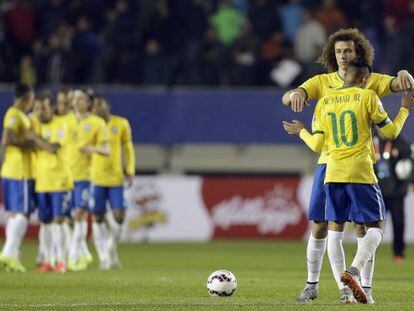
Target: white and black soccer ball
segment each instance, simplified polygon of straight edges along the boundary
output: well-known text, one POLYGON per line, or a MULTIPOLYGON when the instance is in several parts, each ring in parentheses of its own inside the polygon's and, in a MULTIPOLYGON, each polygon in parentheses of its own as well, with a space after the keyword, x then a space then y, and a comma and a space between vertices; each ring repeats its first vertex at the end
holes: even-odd
POLYGON ((217 270, 212 273, 208 278, 207 283, 207 288, 210 295, 215 296, 230 296, 236 291, 237 287, 237 281, 233 273, 229 271, 225 270, 217 270))

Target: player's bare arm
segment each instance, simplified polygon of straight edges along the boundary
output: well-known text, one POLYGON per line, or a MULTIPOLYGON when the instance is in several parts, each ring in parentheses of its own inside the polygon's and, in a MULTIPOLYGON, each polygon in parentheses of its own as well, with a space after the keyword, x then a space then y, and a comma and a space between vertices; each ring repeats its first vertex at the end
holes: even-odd
POLYGON ((303 109, 306 103, 306 94, 304 90, 300 88, 296 88, 285 93, 282 98, 282 101, 284 105, 291 105, 292 110, 295 112, 301 112, 303 109))
POLYGON ((414 89, 414 79, 412 75, 406 70, 400 70, 397 74, 396 78, 392 81, 391 85, 391 89, 395 92, 399 92, 406 91, 414 89))

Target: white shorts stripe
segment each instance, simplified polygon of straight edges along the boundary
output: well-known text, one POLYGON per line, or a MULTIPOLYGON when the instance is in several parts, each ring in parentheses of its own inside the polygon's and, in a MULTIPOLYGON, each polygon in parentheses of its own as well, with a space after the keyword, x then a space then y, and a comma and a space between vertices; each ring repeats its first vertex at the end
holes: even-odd
POLYGON ((28 214, 29 212, 29 201, 28 184, 28 180, 23 180, 23 205, 24 203, 23 209, 25 214, 28 214))
POLYGON ((380 220, 384 220, 382 210, 382 208, 380 196, 380 191, 379 187, 377 190, 378 185, 374 185, 374 188, 376 192, 377 202, 378 202, 379 212, 380 220))

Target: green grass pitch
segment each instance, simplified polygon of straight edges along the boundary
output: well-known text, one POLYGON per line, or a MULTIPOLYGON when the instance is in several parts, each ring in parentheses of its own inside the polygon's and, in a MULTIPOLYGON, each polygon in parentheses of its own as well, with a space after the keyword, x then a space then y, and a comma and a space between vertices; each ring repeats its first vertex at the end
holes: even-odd
MULTIPOLYGON (((30 271, 24 274, 13 274, 0 271, 0 308, 10 310, 72 310, 76 309, 89 310, 292 310, 341 310, 345 309, 372 310, 414 310, 414 254, 412 247, 408 246, 407 259, 403 264, 396 264, 391 261, 390 245, 381 245, 377 254, 376 268, 374 280, 374 297, 377 305, 340 305, 337 287, 331 273, 328 258, 325 256, 320 283, 320 294, 318 299, 306 305, 295 305, 294 301, 304 284, 306 276, 305 261, 305 242, 255 241, 219 241, 203 244, 131 244, 121 245, 119 250, 123 266, 121 270, 99 271, 96 258, 89 271, 59 275, 53 273, 41 274, 34 271, 34 260, 38 245, 32 242, 26 242, 23 247, 24 263, 30 271), (216 269, 228 269, 234 273, 238 281, 238 289, 232 297, 210 297, 205 286, 208 275, 216 269)), ((347 263, 349 264, 356 248, 352 245, 346 245, 347 263)))

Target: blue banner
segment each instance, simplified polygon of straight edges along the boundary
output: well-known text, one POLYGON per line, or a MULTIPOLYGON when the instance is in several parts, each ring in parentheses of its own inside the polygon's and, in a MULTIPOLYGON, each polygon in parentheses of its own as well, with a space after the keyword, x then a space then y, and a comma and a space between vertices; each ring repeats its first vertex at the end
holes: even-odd
MULTIPOLYGON (((301 143, 298 138, 287 135, 282 128, 282 121, 296 119, 300 120, 309 128, 315 102, 303 112, 299 114, 293 113, 289 107, 285 107, 281 102, 282 92, 268 89, 258 90, 198 90, 174 90, 158 91, 144 90, 122 91, 105 91, 101 93, 111 101, 113 113, 127 118, 131 123, 133 138, 136 143, 161 144, 207 143, 256 144, 264 143, 270 144, 301 143)), ((390 112, 390 116, 394 117, 400 106, 401 95, 396 94, 382 99, 385 109, 390 112)), ((12 94, 8 92, 0 92, 0 115, 3 119, 5 111, 12 104, 12 94)), ((410 117, 403 131, 404 136, 414 142, 414 126, 410 117)))

